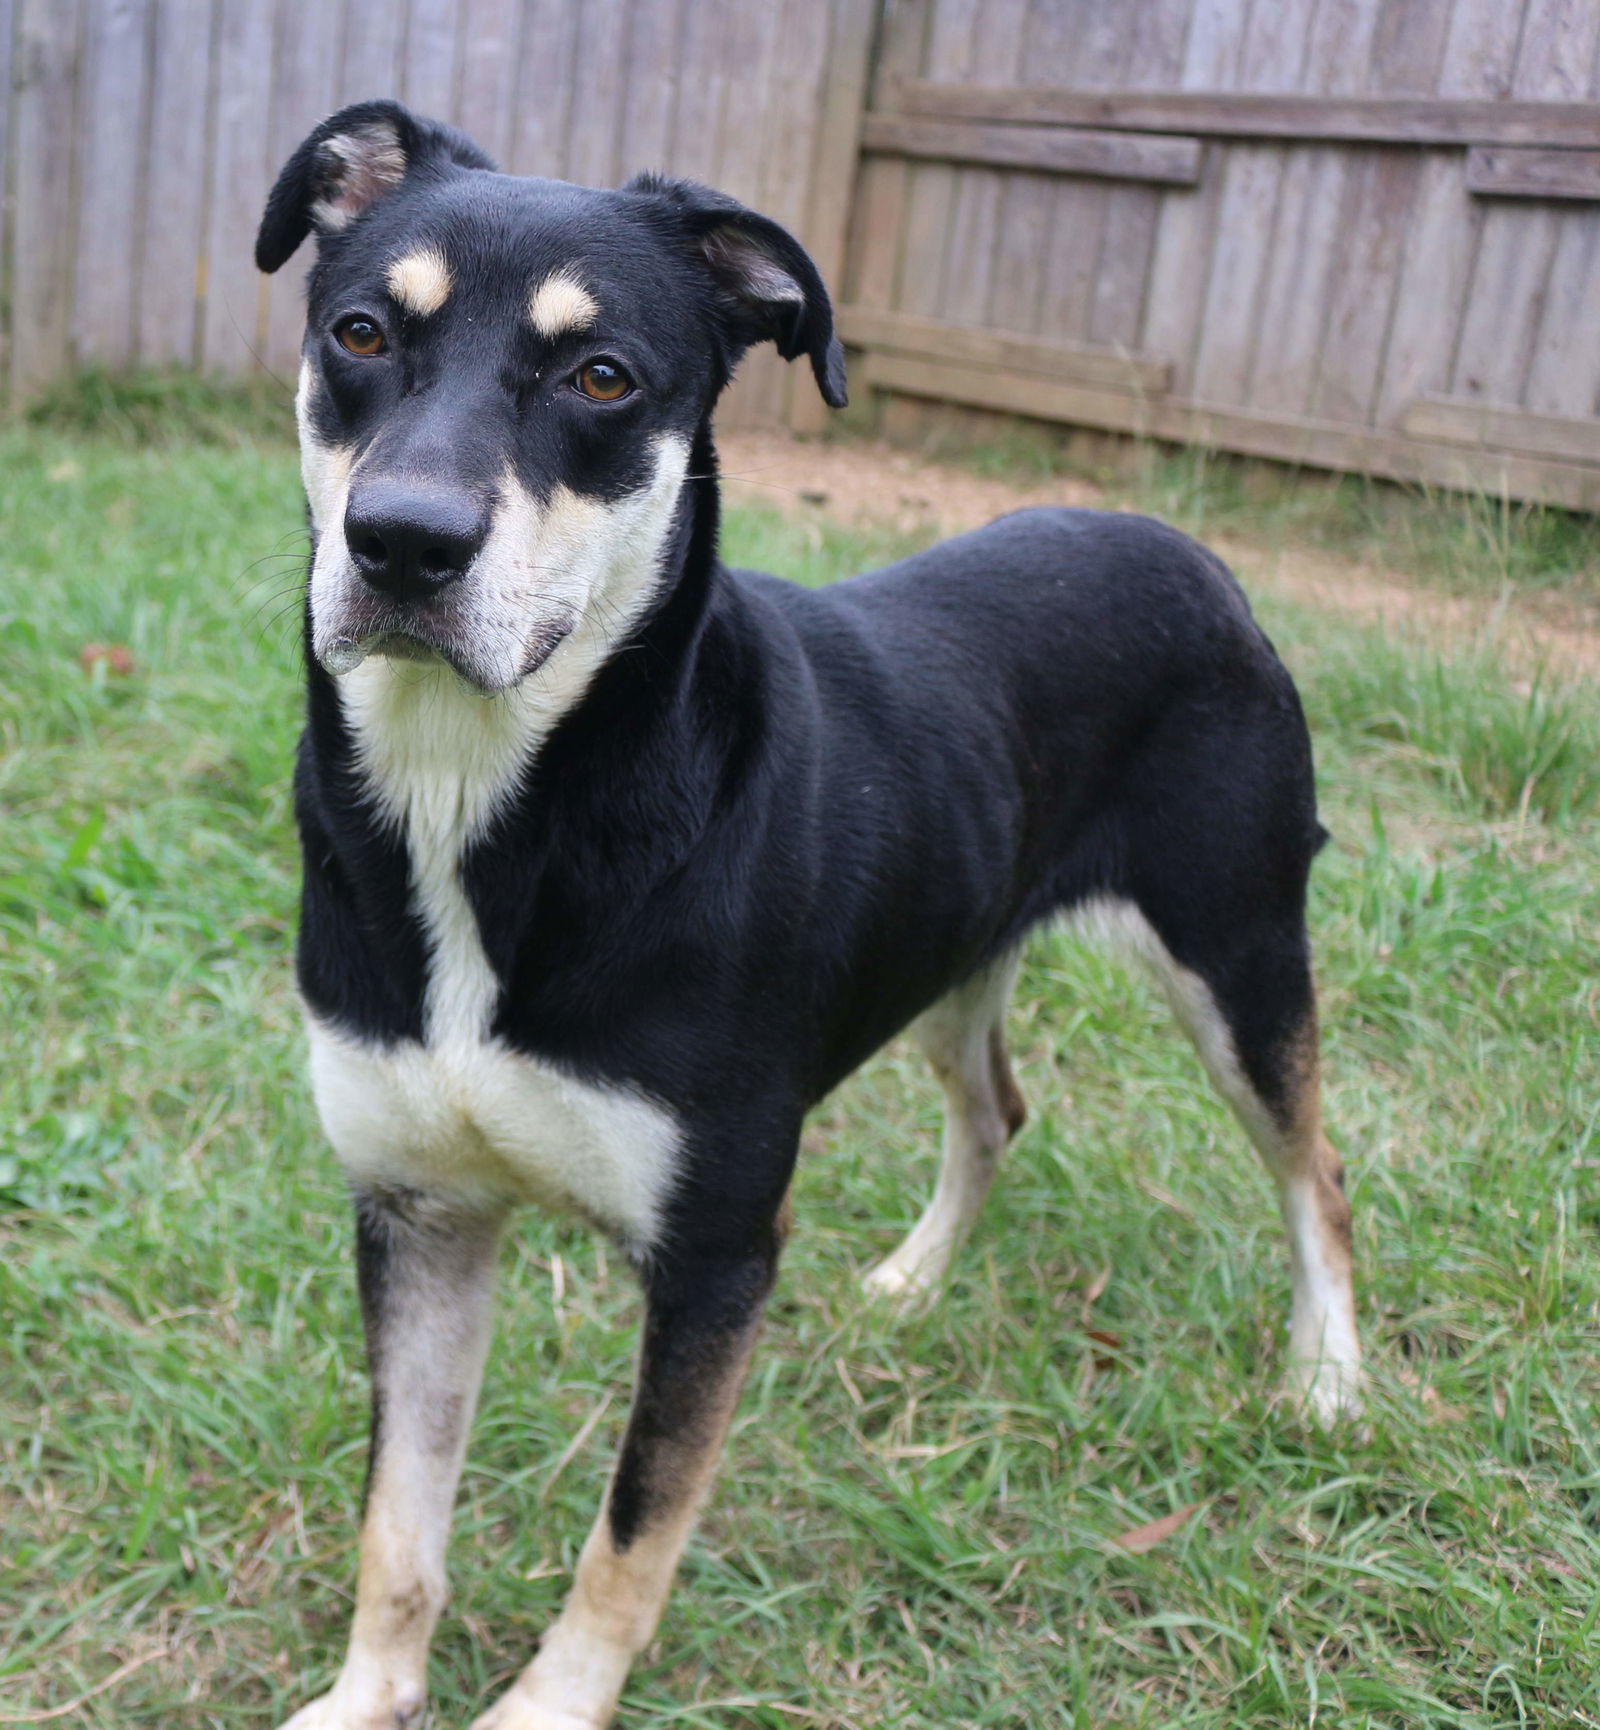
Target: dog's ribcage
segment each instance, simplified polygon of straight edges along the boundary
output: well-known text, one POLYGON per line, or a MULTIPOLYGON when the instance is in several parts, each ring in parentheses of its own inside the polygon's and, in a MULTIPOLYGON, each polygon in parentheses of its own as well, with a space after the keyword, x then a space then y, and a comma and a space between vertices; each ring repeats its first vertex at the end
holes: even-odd
POLYGON ((490 1033, 499 991, 460 872, 463 854, 517 789, 551 721, 547 704, 516 690, 489 701, 464 690, 446 668, 373 658, 341 681, 341 698, 377 812, 404 837, 411 863, 412 903, 425 931, 430 963, 421 1040, 383 1045, 362 1041, 309 1017, 313 1088, 325 1128, 353 1182, 479 1197, 517 1197, 579 1212, 642 1251, 657 1237, 675 1167, 680 1135, 669 1113, 627 1089, 592 1086, 509 1048, 490 1033))

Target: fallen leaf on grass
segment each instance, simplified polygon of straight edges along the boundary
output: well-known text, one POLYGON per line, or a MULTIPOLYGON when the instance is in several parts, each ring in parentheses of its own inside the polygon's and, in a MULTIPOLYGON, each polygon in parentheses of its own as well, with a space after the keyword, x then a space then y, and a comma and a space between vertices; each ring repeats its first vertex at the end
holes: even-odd
POLYGON ((92 672, 97 664, 104 663, 109 674, 126 677, 134 672, 135 664, 131 652, 125 645, 115 644, 91 643, 83 646, 79 656, 80 665, 86 674, 92 672))
POLYGON ((1119 1335, 1105 1330, 1091 1328, 1085 1330, 1086 1338, 1108 1349, 1101 1352, 1096 1352, 1093 1357, 1093 1367, 1098 1373, 1117 1367, 1123 1342, 1119 1335))
POLYGON ((1129 1553, 1142 1554, 1169 1538, 1204 1504, 1198 1501, 1180 1508, 1156 1520, 1118 1535, 1110 1541, 1129 1553))

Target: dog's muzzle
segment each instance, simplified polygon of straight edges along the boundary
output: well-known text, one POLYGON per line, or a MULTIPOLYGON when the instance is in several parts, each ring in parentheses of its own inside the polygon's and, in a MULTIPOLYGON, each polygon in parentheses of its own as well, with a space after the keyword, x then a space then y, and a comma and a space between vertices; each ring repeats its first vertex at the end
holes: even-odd
MULTIPOLYGON (((487 507, 469 491, 376 478, 351 491, 343 520, 344 557, 330 568, 332 579, 315 608, 314 647, 318 661, 335 676, 351 672, 370 655, 447 663, 472 687, 487 692, 504 688, 531 669, 511 646, 496 640, 473 569, 489 538, 493 519, 487 507)), ((541 663, 566 633, 563 629, 550 642, 535 644, 534 664, 541 663)))

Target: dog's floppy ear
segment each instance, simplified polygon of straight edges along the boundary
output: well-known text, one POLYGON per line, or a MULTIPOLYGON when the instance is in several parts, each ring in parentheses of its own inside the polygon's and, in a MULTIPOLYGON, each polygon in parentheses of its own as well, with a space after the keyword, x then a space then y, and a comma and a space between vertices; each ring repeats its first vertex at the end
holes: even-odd
POLYGON ((824 401, 836 409, 847 405, 843 353, 834 329, 832 305, 818 271, 804 248, 786 229, 728 196, 692 182, 646 173, 633 178, 623 191, 658 197, 673 210, 711 276, 734 337, 742 346, 771 339, 785 360, 807 355, 824 401))
POLYGON ((385 100, 350 105, 321 123, 289 158, 270 194, 257 237, 255 255, 258 267, 269 274, 283 265, 315 226, 320 235, 339 231, 415 172, 447 166, 493 170, 494 164, 469 138, 445 124, 416 116, 399 103, 385 100))

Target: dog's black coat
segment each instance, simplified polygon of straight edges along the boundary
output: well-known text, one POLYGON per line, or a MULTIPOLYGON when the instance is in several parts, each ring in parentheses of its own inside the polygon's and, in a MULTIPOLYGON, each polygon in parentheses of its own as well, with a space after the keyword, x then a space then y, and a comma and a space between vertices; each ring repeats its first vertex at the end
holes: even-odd
MULTIPOLYGON (((335 129, 380 122, 401 132, 407 178, 344 231, 325 234, 311 283, 308 346, 324 386, 310 410, 318 433, 446 478, 468 499, 492 500, 496 465, 509 459, 529 493, 544 500, 558 479, 592 498, 621 498, 642 483, 646 432, 690 436, 692 454, 652 608, 538 750, 516 797, 464 857, 460 873, 501 992, 491 1031, 508 1046, 592 1082, 626 1085, 669 1109, 684 1135, 666 1229, 641 1262, 651 1306, 638 1401, 611 1497, 612 1530, 624 1548, 654 1506, 651 1447, 693 1426, 703 1364, 758 1311, 775 1267, 781 1208, 806 1111, 896 1031, 1056 913, 1103 899, 1134 904, 1176 961, 1210 987, 1256 1095, 1286 1123, 1313 1000, 1303 914, 1308 868, 1320 843, 1307 732, 1293 685, 1224 566, 1190 539, 1145 517, 1059 509, 1024 511, 868 576, 816 591, 720 564, 711 408, 745 345, 764 336, 809 359, 828 400, 844 400, 828 301, 809 259, 785 232, 715 193, 647 177, 615 193, 504 179, 459 135, 374 103, 330 120, 287 166, 261 229, 260 261, 274 269, 304 236, 325 169, 315 147, 335 129), (476 330, 416 331, 387 371, 353 361, 325 334, 342 314, 369 302, 375 265, 416 233, 442 236, 473 273, 457 292, 478 310, 476 330), (520 311, 529 279, 576 258, 601 289, 602 329, 540 347, 520 311), (574 404, 552 380, 596 342, 622 353, 647 388, 622 405, 574 404), (764 302, 739 275, 739 245, 776 260, 804 292, 800 302, 764 302)), ((309 711, 295 782, 305 868, 298 979, 321 1021, 378 1045, 422 1038, 428 958, 403 837, 371 808, 333 680, 309 653, 309 711)), ((360 1242, 371 1329, 380 1336, 387 1261, 406 1197, 367 1195, 360 1242)))
MULTIPOLYGON (((1318 844, 1307 736, 1294 688, 1225 567, 1190 539, 1146 517, 1054 509, 1022 512, 866 577, 816 592, 718 562, 715 456, 703 413, 658 607, 543 746, 518 801, 463 863, 486 949, 504 989, 495 1031, 511 1045, 596 1081, 631 1083, 680 1115, 692 1154, 675 1199, 674 1240, 732 1251, 763 1231, 787 1186, 802 1114, 902 1026, 1041 920, 1098 895, 1137 903, 1177 960, 1212 982, 1240 1036, 1241 1059, 1266 1100, 1280 1093, 1273 1043, 1308 991, 1301 913, 1308 866, 1318 844)), ((314 661, 296 791, 305 858, 299 984, 317 1014, 368 1039, 420 1038, 427 955, 409 900, 405 845, 364 800, 331 679, 314 661)), ((433 179, 379 203, 353 235, 326 238, 311 290, 311 325, 331 320, 372 253, 415 225, 414 203, 452 181, 454 225, 501 231, 508 196, 455 141, 433 179)), ((551 184, 546 217, 510 282, 575 252, 610 285, 639 237, 604 218, 637 205, 660 227, 653 181, 613 195, 551 184)), ((726 332, 686 394, 683 359, 643 309, 664 287, 646 272, 622 312, 654 335, 668 403, 712 401, 733 366, 726 332)), ((614 438, 580 450, 578 487, 607 497, 641 483, 636 444, 614 438)), ((484 451, 428 434, 428 450, 464 474, 489 468, 497 420, 456 414, 450 429, 475 428, 484 451)), ((466 379, 422 373, 392 390, 469 392, 472 357, 455 354, 466 379)), ((531 487, 545 491, 561 453, 550 438, 519 464, 531 487)), ((396 401, 379 395, 351 418, 382 423, 396 401)))
MULTIPOLYGON (((686 1237, 741 1237, 778 1205, 802 1114, 911 1018, 1050 914, 1100 895, 1136 902, 1177 960, 1213 982, 1241 1033, 1241 1056, 1265 1099, 1277 1095, 1273 1034, 1304 998, 1307 962, 1298 916, 1318 839, 1307 738, 1293 686, 1225 569, 1192 541, 1148 518, 1069 510, 1024 511, 867 577, 815 592, 714 560, 715 482, 696 479, 667 603, 546 742, 519 802, 467 856, 464 878, 504 994, 495 1030, 513 1046, 598 1081, 630 1082, 682 1115, 697 1155, 678 1198, 686 1237), (1230 993, 1232 949, 1250 931, 1249 991, 1230 993)), ((352 771, 328 676, 313 665, 311 714, 298 785, 307 864, 299 978, 313 1009, 372 1038, 418 1037, 425 957, 407 908, 404 848, 351 793, 352 771)))

